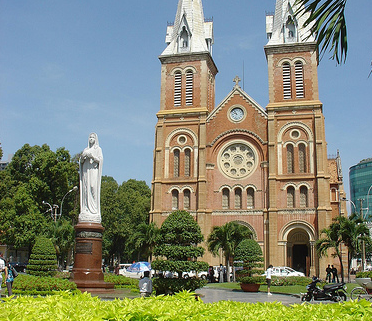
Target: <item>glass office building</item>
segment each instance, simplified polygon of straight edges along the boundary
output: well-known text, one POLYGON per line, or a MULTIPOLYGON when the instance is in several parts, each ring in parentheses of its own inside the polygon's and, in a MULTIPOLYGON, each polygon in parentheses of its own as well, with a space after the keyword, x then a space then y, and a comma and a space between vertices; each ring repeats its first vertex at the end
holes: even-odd
MULTIPOLYGON (((368 158, 359 162, 357 165, 352 166, 349 170, 350 192, 350 199, 355 205, 359 214, 361 211, 361 206, 363 210, 363 217, 369 221, 372 221, 372 158, 368 158)), ((352 206, 353 210, 355 208, 352 206)))

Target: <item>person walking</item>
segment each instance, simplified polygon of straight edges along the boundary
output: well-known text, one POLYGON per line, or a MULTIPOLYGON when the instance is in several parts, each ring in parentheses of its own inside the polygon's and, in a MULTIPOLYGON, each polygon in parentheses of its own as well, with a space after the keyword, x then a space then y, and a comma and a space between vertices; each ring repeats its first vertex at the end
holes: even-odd
POLYGON ((273 266, 270 264, 267 269, 266 272, 266 277, 267 287, 268 287, 267 289, 267 293, 268 295, 272 295, 271 291, 270 293, 271 281, 272 274, 273 268, 272 270, 273 266))
POLYGON ((332 270, 331 268, 332 275, 333 279, 332 277, 332 282, 335 283, 337 278, 337 283, 339 283, 338 273, 337 269, 333 264, 332 266, 332 270))
POLYGON ((220 266, 218 270, 219 282, 220 283, 224 282, 224 268, 222 264, 220 264, 220 266))
POLYGON ((8 294, 8 296, 11 296, 12 294, 12 287, 14 279, 13 272, 9 262, 9 260, 7 260, 7 263, 5 267, 5 275, 6 283, 8 294))
POLYGON ((141 297, 149 297, 151 294, 153 289, 152 288, 152 281, 150 278, 150 271, 144 271, 144 277, 139 280, 139 288, 141 297))
POLYGON ((326 282, 331 283, 331 274, 332 270, 329 264, 328 263, 328 267, 326 269, 326 282))

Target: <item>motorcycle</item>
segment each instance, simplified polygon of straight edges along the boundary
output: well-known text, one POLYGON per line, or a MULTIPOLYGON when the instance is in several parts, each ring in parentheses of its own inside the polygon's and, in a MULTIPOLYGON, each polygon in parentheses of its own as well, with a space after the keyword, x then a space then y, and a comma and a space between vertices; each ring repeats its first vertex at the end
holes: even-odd
POLYGON ((311 283, 306 287, 308 293, 302 293, 301 301, 307 301, 316 300, 321 301, 330 300, 335 302, 346 301, 346 288, 345 283, 337 283, 327 284, 323 286, 323 289, 317 286, 317 283, 321 282, 321 280, 314 276, 311 283))

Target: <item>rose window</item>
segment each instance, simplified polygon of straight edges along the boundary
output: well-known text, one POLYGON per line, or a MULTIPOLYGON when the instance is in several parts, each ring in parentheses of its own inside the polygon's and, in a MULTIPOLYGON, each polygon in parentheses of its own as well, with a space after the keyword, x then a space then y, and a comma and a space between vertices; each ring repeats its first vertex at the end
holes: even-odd
POLYGON ((219 167, 222 172, 226 175, 232 178, 242 178, 247 176, 252 173, 255 167, 256 161, 256 157, 254 152, 252 148, 244 143, 234 143, 224 148, 219 158, 219 167))

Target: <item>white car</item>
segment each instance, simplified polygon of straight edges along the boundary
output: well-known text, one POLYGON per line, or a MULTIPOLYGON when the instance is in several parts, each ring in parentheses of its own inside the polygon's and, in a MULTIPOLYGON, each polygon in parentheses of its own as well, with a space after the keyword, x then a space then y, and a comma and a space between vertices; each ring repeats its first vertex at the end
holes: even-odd
MULTIPOLYGON (((298 276, 303 277, 306 275, 302 272, 296 271, 293 269, 289 267, 273 267, 272 270, 273 268, 272 276, 284 277, 291 276, 298 276)), ((265 273, 261 275, 264 276, 267 274, 265 273)))
POLYGON ((132 264, 128 263, 126 264, 119 264, 119 275, 125 275, 126 269, 128 267, 132 264))

